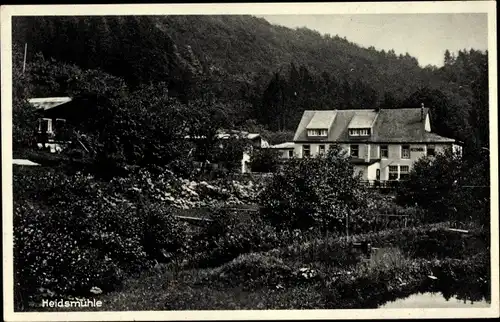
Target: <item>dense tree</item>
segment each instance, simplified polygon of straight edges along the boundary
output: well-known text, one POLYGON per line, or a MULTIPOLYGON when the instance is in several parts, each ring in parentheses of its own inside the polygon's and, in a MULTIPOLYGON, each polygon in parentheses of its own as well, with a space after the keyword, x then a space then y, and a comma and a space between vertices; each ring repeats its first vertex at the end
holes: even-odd
POLYGON ((445 51, 444 58, 444 64, 445 66, 449 66, 453 64, 455 59, 452 55, 448 49, 445 51))
POLYGON ((385 92, 383 97, 383 101, 381 102, 380 107, 386 109, 390 109, 399 107, 400 103, 399 103, 391 92, 385 92))
POLYGON ((252 152, 251 163, 251 168, 252 172, 274 172, 278 170, 279 162, 279 152, 275 150, 271 149, 259 149, 252 152))
POLYGON ((249 151, 249 143, 243 138, 239 136, 232 136, 228 138, 220 140, 217 144, 212 151, 212 160, 221 166, 223 171, 234 172, 238 172, 242 166, 241 162, 242 162, 243 153, 249 151))
MULTIPOLYGON (((378 93, 391 89, 399 101, 415 90, 422 81, 423 74, 415 58, 407 54, 399 59, 393 51, 383 52, 362 48, 339 37, 326 37, 305 28, 296 30, 271 25, 262 19, 248 16, 116 16, 101 17, 16 17, 13 24, 15 42, 23 45, 28 42, 31 54, 42 51, 46 57, 52 57, 65 62, 75 63, 83 68, 100 68, 109 73, 124 78, 131 87, 141 83, 164 81, 172 91, 189 99, 189 85, 200 73, 212 77, 220 74, 228 88, 226 95, 234 94, 233 87, 252 82, 257 75, 266 73, 269 78, 278 69, 292 62, 298 62, 294 72, 302 77, 301 85, 309 92, 307 74, 313 76, 326 72, 341 80, 346 78, 350 84, 360 77, 378 93)), ((436 86, 444 84, 440 79, 433 79, 436 86)))
POLYGON ((424 106, 429 107, 434 131, 446 137, 453 137, 461 140, 465 140, 470 130, 468 122, 468 111, 456 106, 449 96, 445 95, 441 90, 425 87, 415 92, 402 103, 402 106, 412 108, 417 108, 424 104, 424 106))

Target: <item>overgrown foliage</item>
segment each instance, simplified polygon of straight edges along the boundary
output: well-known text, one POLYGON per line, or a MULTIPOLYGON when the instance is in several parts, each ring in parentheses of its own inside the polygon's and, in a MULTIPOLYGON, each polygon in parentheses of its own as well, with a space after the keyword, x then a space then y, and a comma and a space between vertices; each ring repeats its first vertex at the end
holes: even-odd
POLYGON ((278 151, 270 149, 260 149, 256 150, 252 153, 251 160, 251 170, 254 172, 262 172, 269 173, 276 172, 280 164, 279 153, 278 151))
POLYGON ((433 156, 420 159, 412 167, 409 180, 404 182, 398 191, 398 198, 399 202, 406 205, 417 206, 425 210, 427 215, 425 220, 432 221, 452 220, 457 221, 477 221, 489 226, 490 211, 489 164, 489 157, 484 151, 472 161, 465 160, 459 155, 450 150, 433 156))
POLYGON ((362 209, 365 203, 360 193, 359 178, 354 175, 354 171, 346 152, 337 146, 332 145, 326 155, 313 158, 292 159, 284 165, 283 169, 274 175, 271 181, 261 194, 262 201, 263 215, 271 221, 273 225, 281 227, 307 229, 314 226, 319 227, 324 231, 331 230, 343 230, 345 226, 345 218, 355 213, 358 209, 362 209))
POLYGON ((463 253, 462 244, 469 245, 482 231, 473 228, 470 235, 460 235, 446 230, 447 225, 442 224, 410 229, 385 231, 378 234, 353 236, 355 241, 374 240, 383 247, 377 250, 370 259, 362 260, 362 256, 353 256, 347 238, 332 238, 320 244, 323 239, 317 238, 314 246, 312 240, 291 242, 287 247, 266 252, 243 254, 231 261, 214 268, 178 270, 168 266, 159 267, 144 273, 139 277, 128 280, 123 291, 104 295, 102 299, 115 310, 130 309, 168 310, 219 309, 329 309, 352 308, 376 308, 388 301, 406 297, 417 292, 441 292, 445 298, 456 297, 461 300, 474 301, 490 300, 489 263, 489 252, 477 244, 463 253), (444 248, 447 252, 437 252, 427 256, 427 252, 435 241, 434 248, 444 248), (438 280, 429 279, 429 274, 438 280))
POLYGON ((193 259, 191 259, 191 263, 200 267, 213 267, 229 261, 235 258, 241 254, 270 249, 277 246, 283 242, 275 228, 265 224, 257 215, 250 218, 240 218, 239 214, 225 210, 218 210, 209 217, 213 220, 208 226, 203 229, 199 235, 193 238, 193 248, 197 250, 193 259))
MULTIPOLYGON (((144 170, 133 171, 126 177, 104 181, 88 174, 78 173, 66 174, 61 168, 43 167, 15 167, 13 180, 14 198, 14 248, 15 290, 19 297, 16 305, 25 305, 36 296, 87 295, 94 286, 106 292, 117 288, 128 275, 150 267, 156 262, 175 263, 179 266, 184 259, 194 266, 212 265, 233 259, 242 253, 275 247, 281 242, 273 228, 265 225, 257 218, 244 222, 236 214, 226 215, 222 212, 213 212, 213 221, 208 227, 197 230, 175 217, 178 212, 179 201, 193 193, 183 181, 168 172, 161 174, 152 174, 144 170)), ((199 193, 205 198, 211 193, 225 199, 230 195, 245 197, 241 186, 225 186, 224 190, 218 189, 206 183, 198 186, 199 193)))
POLYGON ((15 98, 12 105, 12 129, 13 149, 18 150, 27 147, 34 147, 36 142, 36 127, 38 124, 38 114, 34 107, 25 100, 15 98))
POLYGON ((14 227, 14 262, 16 290, 22 297, 25 305, 31 295, 51 295, 64 294, 69 295, 88 294, 92 287, 97 287, 105 291, 115 289, 127 274, 136 272, 150 266, 154 260, 173 260, 164 254, 172 253, 176 254, 180 252, 185 238, 183 234, 185 230, 181 224, 161 207, 142 202, 136 197, 131 196, 129 200, 115 198, 116 187, 88 175, 78 174, 70 176, 53 169, 14 170, 14 227), (46 294, 43 289, 51 291, 46 294))

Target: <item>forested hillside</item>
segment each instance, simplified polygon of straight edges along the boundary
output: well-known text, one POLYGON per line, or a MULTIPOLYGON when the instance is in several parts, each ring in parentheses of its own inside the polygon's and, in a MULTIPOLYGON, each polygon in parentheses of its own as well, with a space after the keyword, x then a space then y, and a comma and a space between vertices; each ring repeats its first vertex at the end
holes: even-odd
MULTIPOLYGON (((232 113, 235 126, 264 128, 274 131, 293 131, 304 109, 387 108, 418 106, 423 102, 432 109, 433 128, 436 132, 465 141, 468 146, 488 146, 488 96, 487 53, 473 50, 459 52, 457 56, 446 52, 444 67, 420 67, 417 60, 409 55, 396 55, 393 50, 378 51, 373 48, 363 48, 337 36, 322 35, 317 32, 303 28, 295 30, 270 24, 266 20, 250 16, 108 16, 104 17, 19 17, 12 19, 17 63, 22 63, 23 44, 28 43, 28 64, 40 66, 38 53, 42 53, 45 59, 53 58, 52 64, 71 73, 71 68, 82 70, 99 70, 113 77, 121 78, 132 92, 145 84, 164 84, 170 95, 185 103, 199 99, 216 99, 223 102, 232 113)), ((50 96, 64 94, 69 90, 67 85, 40 88, 39 83, 33 82, 33 93, 50 96)), ((48 83, 58 83, 64 77, 60 75, 48 83)), ((31 73, 40 75, 40 71, 33 67, 31 73)))

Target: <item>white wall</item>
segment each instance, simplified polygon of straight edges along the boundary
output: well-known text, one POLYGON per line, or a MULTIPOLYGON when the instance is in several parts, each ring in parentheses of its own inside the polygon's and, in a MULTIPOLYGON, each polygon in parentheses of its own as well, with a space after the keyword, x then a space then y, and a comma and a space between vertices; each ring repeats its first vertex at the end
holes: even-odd
POLYGON ((251 171, 249 171, 250 163, 250 155, 248 152, 244 152, 242 157, 241 164, 241 172, 243 173, 247 173, 251 171))
POLYGON ((278 151, 279 155, 280 158, 285 159, 289 159, 289 151, 295 152, 294 148, 290 148, 286 149, 274 149, 278 151))
POLYGON ((367 180, 376 180, 376 172, 378 168, 379 170, 380 164, 378 163, 374 163, 374 164, 367 166, 367 180))
POLYGON ((430 132, 431 132, 430 118, 428 113, 426 116, 425 123, 425 131, 430 132))
MULTIPOLYGON (((389 165, 398 165, 396 166, 407 165, 410 167, 410 172, 414 162, 427 155, 427 144, 408 144, 410 147, 410 159, 404 159, 401 158, 403 144, 397 143, 390 143, 392 144, 387 144, 389 153, 388 158, 381 159, 379 163, 374 164, 364 168, 360 165, 356 165, 357 172, 362 170, 365 172, 366 180, 375 180, 376 176, 376 169, 380 169, 380 180, 388 180, 389 174, 389 165)), ((369 152, 370 159, 380 159, 380 144, 370 144, 370 148, 367 144, 361 142, 359 143, 351 143, 353 144, 357 144, 359 148, 359 158, 364 159, 369 152)), ((447 149, 452 147, 452 143, 439 143, 435 144, 431 144, 435 146, 435 153, 442 153, 447 149)), ((315 143, 310 143, 311 155, 316 155, 319 151, 319 144, 315 143)), ((303 157, 302 152, 302 146, 305 144, 296 144, 294 151, 299 158, 303 157)), ((344 143, 339 146, 349 152, 350 146, 351 144, 344 144, 344 143)), ((460 151, 461 147, 457 145, 453 145, 454 149, 460 151)), ((327 152, 330 144, 326 144, 326 150, 327 152)))
POLYGON ((365 165, 355 165, 353 166, 355 175, 358 175, 361 171, 362 173, 361 180, 368 180, 368 173, 367 166, 365 165))
MULTIPOLYGON (((315 156, 315 155, 319 154, 319 146, 321 145, 325 145, 325 154, 329 149, 329 143, 311 143, 310 145, 309 143, 311 154, 311 156, 315 156)), ((308 145, 306 144, 296 144, 294 150, 295 156, 302 158, 303 156, 303 145, 308 145)))

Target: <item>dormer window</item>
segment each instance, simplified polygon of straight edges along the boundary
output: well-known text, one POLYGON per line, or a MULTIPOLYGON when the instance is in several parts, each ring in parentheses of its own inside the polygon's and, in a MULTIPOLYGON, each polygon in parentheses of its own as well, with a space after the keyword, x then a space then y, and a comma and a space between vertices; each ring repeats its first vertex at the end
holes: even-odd
POLYGON ((308 136, 319 137, 326 137, 328 133, 327 129, 311 129, 309 130, 308 131, 308 136))
POLYGON ((370 128, 361 128, 359 129, 349 129, 349 135, 352 136, 370 136, 371 133, 370 128))

